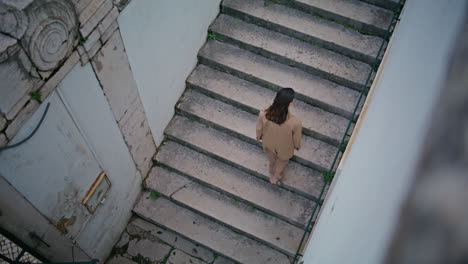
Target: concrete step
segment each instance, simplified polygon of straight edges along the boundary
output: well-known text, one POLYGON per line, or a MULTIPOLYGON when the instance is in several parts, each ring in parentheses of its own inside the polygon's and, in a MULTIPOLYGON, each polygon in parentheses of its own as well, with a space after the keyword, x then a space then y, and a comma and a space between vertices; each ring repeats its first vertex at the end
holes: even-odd
POLYGON ((286 87, 292 87, 297 93, 297 98, 308 103, 344 117, 350 117, 359 96, 358 92, 312 75, 296 68, 289 66, 280 63, 246 51, 237 47, 216 41, 208 41, 199 53, 199 60, 201 63, 228 73, 251 82, 276 90, 286 87))
MULTIPOLYGON (((283 188, 279 188, 270 184, 259 178, 246 173, 234 167, 184 146, 169 140, 161 147, 156 156, 157 163, 193 180, 225 194, 237 200, 252 204, 257 208, 299 227, 304 228, 311 214, 311 209, 314 205, 314 202, 283 188)), ((152 175, 147 181, 152 181, 154 177, 152 175)))
MULTIPOLYGON (((126 244, 126 241, 140 238, 153 241, 164 243, 175 250, 188 254, 192 257, 202 261, 205 263, 212 263, 216 260, 214 257, 215 253, 208 249, 198 244, 192 242, 169 230, 156 225, 139 217, 132 217, 132 218, 127 226, 126 231, 121 237, 120 248, 126 244)), ((193 263, 189 261, 185 262, 176 262, 173 264, 189 263, 194 264, 199 262, 193 263)), ((144 250, 147 252, 155 252, 151 250, 144 250)), ((228 261, 229 264, 234 264, 234 262, 228 261)), ((191 257, 190 260, 194 260, 191 257)), ((141 244, 141 239, 139 241, 141 244)))
POLYGON ((210 25, 210 30, 216 34, 216 39, 222 41, 232 43, 245 49, 288 65, 293 66, 322 78, 327 79, 344 86, 360 91, 365 83, 371 69, 370 65, 360 61, 355 60, 343 55, 327 50, 279 33, 245 22, 241 20, 227 15, 222 14, 210 25))
POLYGON ((383 39, 379 37, 366 35, 360 33, 354 30, 339 24, 319 18, 293 8, 289 8, 283 5, 272 3, 267 3, 263 0, 223 0, 223 12, 250 22, 308 42, 316 44, 341 54, 372 64, 377 54, 383 39))
MULTIPOLYGON (((177 108, 183 115, 197 120, 210 126, 239 138, 255 145, 261 146, 261 142, 256 139, 256 125, 257 115, 251 114, 236 107, 191 90, 187 90, 177 108)), ((320 171, 328 171, 336 154, 337 148, 322 141, 318 140, 303 134, 302 141, 302 146, 301 150, 296 152, 292 159, 302 164, 313 168, 320 171)))
POLYGON ((385 8, 391 11, 395 11, 398 7, 399 3, 399 0, 361 0, 361 1, 380 7, 385 8))
MULTIPOLYGON (((187 85, 211 96, 236 106, 244 110, 257 115, 260 110, 265 109, 272 103, 276 93, 270 90, 254 84, 226 73, 215 70, 204 65, 198 65, 187 80, 187 85)), ((341 139, 344 134, 349 121, 343 117, 334 114, 312 106, 299 100, 294 100, 291 111, 302 120, 303 128, 303 133, 333 145, 338 146, 341 139)), ((330 100, 337 99, 330 96, 330 100)))
POLYGON ((253 205, 237 201, 234 199, 185 177, 161 167, 154 167, 146 181, 146 187, 151 190, 163 195, 178 204, 232 229, 246 236, 265 244, 290 256, 294 256, 304 230, 303 229, 292 225, 280 219, 255 208, 253 205))
POLYGON ((232 230, 178 205, 162 197, 152 200, 149 192, 143 192, 142 196, 133 210, 140 217, 157 225, 161 226, 181 235, 182 237, 195 242, 239 263, 250 263, 254 264, 263 263, 279 263, 283 264, 290 263, 288 256, 284 254, 252 239, 237 233, 232 230))
POLYGON ((292 6, 300 10, 309 12, 315 15, 318 15, 326 19, 329 19, 352 27, 358 30, 384 38, 387 30, 392 20, 393 12, 389 10, 357 0, 295 0, 287 2, 292 6))
MULTIPOLYGON (((165 130, 166 135, 172 140, 227 163, 246 172, 268 181, 268 162, 261 148, 224 133, 215 129, 181 116, 175 116, 165 130)), ((323 183, 323 175, 319 172, 293 161, 290 161, 284 173, 283 187, 311 199, 317 199, 323 183)))

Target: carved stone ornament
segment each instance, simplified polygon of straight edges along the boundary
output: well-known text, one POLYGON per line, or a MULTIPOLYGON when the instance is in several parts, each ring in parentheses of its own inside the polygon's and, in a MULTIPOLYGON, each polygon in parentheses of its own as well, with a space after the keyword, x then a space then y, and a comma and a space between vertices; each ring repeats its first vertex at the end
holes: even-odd
POLYGON ((0 2, 0 33, 15 39, 20 39, 23 35, 26 30, 28 22, 26 15, 22 11, 17 9, 13 7, 0 2))
POLYGON ((60 63, 71 51, 76 40, 78 27, 77 18, 73 3, 68 0, 36 0, 25 9, 29 22, 28 27, 21 41, 27 53, 35 66, 42 71, 47 71, 55 69, 60 63))

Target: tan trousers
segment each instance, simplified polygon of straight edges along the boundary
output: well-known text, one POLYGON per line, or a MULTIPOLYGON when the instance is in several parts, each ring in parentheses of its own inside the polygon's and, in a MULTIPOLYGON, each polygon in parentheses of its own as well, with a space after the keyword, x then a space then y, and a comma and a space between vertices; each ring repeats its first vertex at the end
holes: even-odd
POLYGON ((269 162, 270 183, 275 184, 277 180, 281 180, 284 176, 284 171, 287 166, 289 160, 283 160, 279 159, 276 153, 271 151, 265 148, 265 152, 269 162))

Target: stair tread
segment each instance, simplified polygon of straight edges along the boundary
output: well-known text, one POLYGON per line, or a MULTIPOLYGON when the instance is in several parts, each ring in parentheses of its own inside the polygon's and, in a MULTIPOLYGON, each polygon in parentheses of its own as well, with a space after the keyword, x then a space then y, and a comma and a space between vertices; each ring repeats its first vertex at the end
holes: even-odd
MULTIPOLYGON (((272 103, 276 93, 270 90, 217 70, 212 69, 204 65, 198 65, 187 80, 188 84, 205 90, 221 97, 245 108, 257 114, 260 110, 265 109, 272 103)), ((299 100, 294 100, 291 111, 302 120, 304 133, 333 144, 338 145, 345 131, 349 121, 341 116, 327 112, 303 102, 299 100)))
MULTIPOLYGON (((175 116, 166 129, 166 135, 172 139, 189 145, 194 148, 207 154, 213 156, 244 170, 265 180, 269 180, 268 166, 266 157, 261 148, 209 127, 181 116, 175 116)), ((323 183, 323 177, 321 173, 291 160, 284 173, 283 186, 288 189, 310 198, 318 197, 323 183)))
POLYGON ((149 177, 146 181, 148 188, 165 196, 214 220, 230 227, 252 238, 268 245, 293 257, 298 246, 304 230, 271 215, 261 211, 245 203, 239 202, 219 192, 202 185, 176 173, 160 167, 154 167, 149 177))
MULTIPOLYGON (((199 93, 189 89, 185 94, 178 107, 184 114, 203 119, 210 124, 213 124, 225 130, 231 131, 242 137, 242 139, 247 141, 252 144, 262 145, 256 138, 256 123, 257 115, 252 114, 233 106, 199 93)), ((294 158, 301 160, 299 162, 312 167, 318 170, 325 171, 329 169, 337 149, 337 148, 322 141, 318 140, 303 134, 302 141, 302 147, 300 151, 296 151, 294 158)))
POLYGON ((198 54, 203 64, 212 65, 216 68, 222 68, 222 70, 233 74, 244 79, 277 89, 285 87, 292 87, 297 93, 297 98, 312 104, 323 107, 331 112, 344 116, 350 116, 358 99, 359 95, 357 91, 347 88, 305 72, 301 70, 263 57, 244 50, 237 47, 216 41, 208 41, 198 54))
MULTIPOLYGON (((181 174, 188 176, 213 188, 226 193, 243 201, 248 201, 258 207, 277 216, 284 220, 299 226, 306 226, 306 221, 310 218, 311 212, 310 207, 313 206, 314 202, 285 189, 274 186, 254 176, 248 174, 234 167, 179 144, 169 140, 165 145, 161 147, 156 156, 157 162, 176 171, 181 174)), ((150 176, 148 179, 152 181, 154 177, 150 176)))
POLYGON ((357 0, 294 0, 294 1, 320 9, 330 13, 336 14, 347 19, 370 26, 377 28, 382 32, 386 31, 391 21, 393 14, 392 12, 386 9, 357 0))
POLYGON ((264 0, 223 0, 223 7, 228 8, 249 16, 253 18, 257 18, 272 24, 281 26, 322 41, 325 43, 332 43, 336 45, 374 59, 378 52, 382 39, 378 37, 360 34, 359 32, 329 21, 314 17, 307 13, 280 5, 274 4, 264 4, 264 0))
POLYGON ((345 86, 349 86, 355 89, 360 89, 364 84, 371 69, 369 65, 365 63, 331 51, 323 48, 317 47, 305 42, 287 36, 229 16, 222 14, 210 25, 210 30, 216 33, 230 38, 256 49, 266 52, 272 53, 299 64, 305 65, 305 67, 324 73, 323 78, 331 80, 345 86))
POLYGON ((143 218, 173 231, 208 248, 236 261, 243 263, 290 263, 288 257, 284 254, 254 240, 239 234, 226 227, 219 224, 161 197, 155 200, 151 200, 149 192, 143 192, 142 196, 133 210, 138 215, 143 218))
POLYGON ((398 6, 400 0, 360 0, 362 1, 373 5, 387 9, 391 11, 395 10, 398 6))

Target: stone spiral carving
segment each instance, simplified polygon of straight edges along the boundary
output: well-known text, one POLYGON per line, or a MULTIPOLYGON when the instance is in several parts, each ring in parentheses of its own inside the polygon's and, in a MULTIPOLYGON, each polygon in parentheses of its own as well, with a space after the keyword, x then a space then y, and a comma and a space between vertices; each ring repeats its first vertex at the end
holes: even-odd
POLYGON ((0 33, 6 34, 6 35, 16 39, 20 39, 23 35, 27 27, 27 18, 24 13, 20 10, 16 9, 13 7, 0 2, 0 33))
POLYGON ((71 51, 76 40, 78 28, 77 18, 74 6, 69 0, 36 0, 29 6, 25 10, 29 20, 29 25, 22 40, 23 46, 35 66, 42 71, 49 71, 55 69, 60 63, 71 51))

